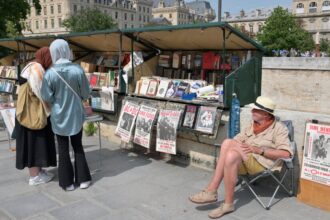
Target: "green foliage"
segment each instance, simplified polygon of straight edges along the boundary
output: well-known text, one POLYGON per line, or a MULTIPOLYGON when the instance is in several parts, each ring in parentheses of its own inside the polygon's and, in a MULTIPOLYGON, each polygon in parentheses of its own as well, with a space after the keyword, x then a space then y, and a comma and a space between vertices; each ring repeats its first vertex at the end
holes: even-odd
MULTIPOLYGON (((25 20, 30 11, 30 6, 27 0, 0 0, 0 38, 11 36, 12 37, 14 33, 17 37, 17 35, 21 35, 21 33, 23 29, 22 20, 25 20), (10 31, 9 36, 7 31, 10 31)), ((33 4, 38 12, 40 12, 41 8, 39 1, 40 0, 32 0, 33 4)))
POLYGON ((65 27, 72 32, 87 32, 92 31, 109 29, 117 27, 117 25, 113 20, 110 15, 107 14, 103 12, 96 8, 86 8, 79 11, 74 15, 63 21, 63 23, 64 27, 65 27))
POLYGON ((85 127, 84 129, 86 136, 90 136, 94 135, 97 131, 97 127, 95 126, 93 122, 88 122, 85 127))
POLYGON ((327 52, 330 48, 330 41, 327 39, 321 39, 320 42, 320 51, 323 52, 327 52))
POLYGON ((266 20, 265 24, 262 28, 261 32, 257 36, 257 38, 261 43, 268 51, 284 49, 289 50, 293 48, 303 51, 310 50, 314 50, 314 43, 312 38, 310 34, 302 28, 293 15, 286 10, 281 7, 276 7, 270 17, 266 20))

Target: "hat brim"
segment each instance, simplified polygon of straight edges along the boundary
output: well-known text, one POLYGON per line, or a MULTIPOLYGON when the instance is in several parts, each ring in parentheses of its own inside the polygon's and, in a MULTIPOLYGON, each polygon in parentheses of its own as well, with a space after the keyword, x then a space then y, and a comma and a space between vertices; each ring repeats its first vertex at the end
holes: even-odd
POLYGON ((261 108, 254 104, 252 104, 252 109, 256 109, 261 110, 270 114, 274 116, 275 116, 274 113, 275 112, 272 112, 263 108, 261 108))

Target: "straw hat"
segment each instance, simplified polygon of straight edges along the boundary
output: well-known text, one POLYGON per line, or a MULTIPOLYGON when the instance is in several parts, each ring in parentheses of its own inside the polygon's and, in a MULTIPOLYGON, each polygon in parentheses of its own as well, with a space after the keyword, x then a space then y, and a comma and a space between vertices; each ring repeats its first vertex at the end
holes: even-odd
POLYGON ((252 107, 254 109, 258 109, 266 112, 272 115, 274 115, 274 111, 276 106, 275 104, 270 98, 262 96, 259 96, 256 100, 252 107))

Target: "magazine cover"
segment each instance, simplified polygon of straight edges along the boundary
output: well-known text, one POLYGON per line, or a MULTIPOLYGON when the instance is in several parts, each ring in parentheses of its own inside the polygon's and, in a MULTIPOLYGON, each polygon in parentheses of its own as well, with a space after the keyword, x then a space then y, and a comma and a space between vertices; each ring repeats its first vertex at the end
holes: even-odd
POLYGON ((146 95, 151 96, 155 96, 157 92, 158 82, 159 81, 155 79, 151 79, 149 83, 149 85, 146 95))
POLYGON ((197 106, 193 105, 187 105, 186 108, 185 115, 183 123, 183 126, 186 127, 193 128, 193 127, 195 120, 197 110, 197 106))
POLYGON ((321 124, 307 123, 306 125, 305 136, 303 160, 301 171, 301 178, 322 184, 330 186, 330 124, 321 124))
POLYGON ((157 126, 156 150, 156 151, 173 154, 176 154, 176 145, 177 129, 179 121, 180 121, 181 111, 175 110, 160 110, 157 126))
POLYGON ((131 102, 126 102, 123 107, 121 113, 117 126, 115 133, 117 135, 121 137, 121 140, 127 143, 131 140, 132 135, 132 131, 135 124, 135 120, 139 111, 140 107, 138 104, 131 102))
POLYGON ((90 75, 90 83, 91 87, 96 87, 98 83, 99 77, 99 75, 97 75, 93 73, 93 74, 90 75))
POLYGON ((142 95, 146 95, 148 90, 149 84, 150 79, 143 79, 142 82, 140 90, 140 93, 138 94, 142 95))
POLYGON ((114 111, 114 91, 113 87, 102 87, 102 90, 100 92, 101 104, 101 108, 108 111, 114 111))
POLYGON ((137 117, 136 122, 135 134, 134 137, 133 142, 147 148, 151 147, 150 146, 150 142, 152 130, 152 127, 158 110, 155 108, 150 107, 143 105, 141 105, 140 110, 137 117))
POLYGON ((189 88, 189 83, 187 82, 181 81, 178 85, 177 89, 174 95, 174 97, 181 98, 182 98, 183 95, 188 92, 189 88))
POLYGON ((165 95, 168 89, 170 81, 168 80, 161 80, 160 82, 156 96, 157 97, 165 97, 165 95))
POLYGON ((215 107, 209 107, 201 106, 198 112, 198 117, 197 115, 195 130, 200 131, 206 133, 213 134, 214 126, 217 113, 217 108, 215 107))

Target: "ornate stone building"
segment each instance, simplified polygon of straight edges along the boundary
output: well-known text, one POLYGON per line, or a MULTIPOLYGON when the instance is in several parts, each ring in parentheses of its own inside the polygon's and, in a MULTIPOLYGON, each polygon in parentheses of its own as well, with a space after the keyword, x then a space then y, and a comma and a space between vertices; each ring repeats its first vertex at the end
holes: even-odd
POLYGON ((317 43, 317 41, 322 38, 326 38, 330 39, 330 0, 293 0, 292 5, 292 13, 297 17, 298 21, 302 25, 304 29, 313 34, 314 39, 317 43))
POLYGON ((209 22, 214 20, 216 16, 214 11, 208 1, 204 1, 198 0, 191 2, 186 3, 184 0, 154 0, 154 7, 152 10, 152 14, 154 18, 159 18, 163 17, 170 21, 172 25, 186 24, 190 23, 199 22, 209 22))
POLYGON ((257 33, 260 31, 266 20, 271 14, 273 10, 271 9, 256 9, 248 12, 241 10, 239 14, 231 14, 228 12, 224 12, 224 17, 222 17, 222 21, 226 21, 227 22, 238 29, 242 32, 247 34, 248 35, 253 38, 255 38, 257 33))
MULTIPOLYGON (((23 34, 27 36, 35 35, 56 34, 62 34, 68 32, 62 25, 63 20, 76 13, 80 10, 87 7, 95 7, 106 13, 110 14, 114 21, 118 24, 118 28, 124 29, 125 28, 133 28, 142 27, 152 19, 152 7, 153 3, 152 0, 40 0, 41 8, 40 14, 37 13, 34 7, 31 8, 30 14, 25 22, 26 29, 24 30, 23 34)), ((32 6, 32 0, 29 0, 29 1, 32 6)))

